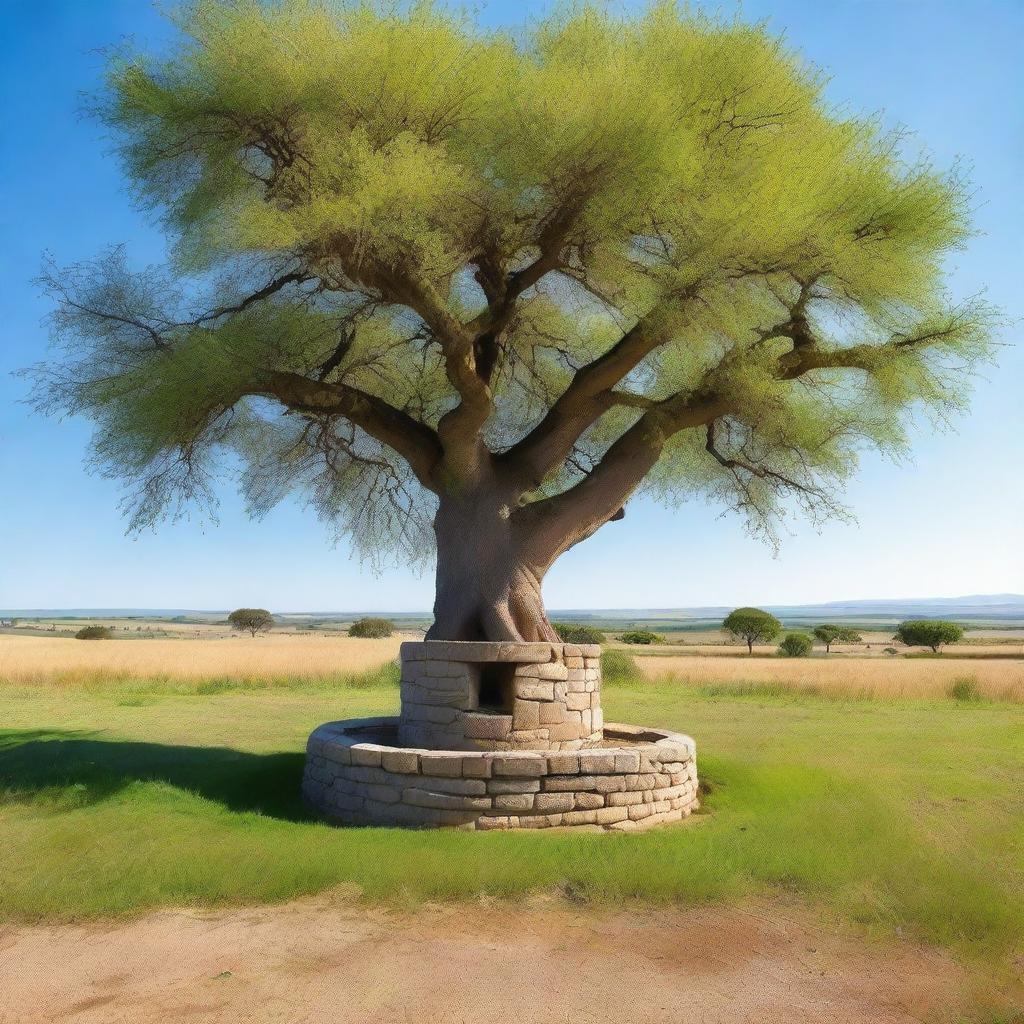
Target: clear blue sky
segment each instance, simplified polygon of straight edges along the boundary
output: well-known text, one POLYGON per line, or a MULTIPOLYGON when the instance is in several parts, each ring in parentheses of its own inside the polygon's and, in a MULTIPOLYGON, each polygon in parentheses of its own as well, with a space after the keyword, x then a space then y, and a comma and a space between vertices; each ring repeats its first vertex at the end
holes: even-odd
MULTIPOLYGON (((252 523, 227 487, 218 525, 189 520, 137 538, 126 538, 115 485, 85 472, 87 423, 39 421, 20 403, 25 385, 9 373, 41 357, 47 340, 39 322, 47 309, 31 284, 46 248, 62 263, 88 258, 109 242, 127 242, 130 258, 140 264, 162 259, 162 238, 133 206, 96 125, 78 117, 79 92, 95 87, 103 58, 96 50, 130 36, 141 45, 161 46, 170 30, 146 0, 0 0, 0 61, 4 122, 0 136, 2 320, 0 324, 0 607, 230 607, 245 603, 284 610, 426 609, 432 601, 432 578, 394 568, 376 577, 341 548, 331 548, 325 530, 298 504, 284 506, 264 521, 252 523)), ((610 525, 555 565, 545 586, 548 607, 636 607, 798 602, 861 597, 938 596, 1024 590, 1024 359, 1020 322, 1007 332, 1000 366, 979 382, 972 412, 953 435, 918 434, 914 462, 896 467, 869 456, 847 496, 859 522, 830 525, 820 533, 799 525, 777 555, 744 535, 738 519, 695 501, 673 511, 634 501, 624 522, 610 525)), ((1024 318, 1024 61, 1024 3, 970 0, 747 0, 743 15, 768 21, 832 77, 830 98, 911 127, 944 165, 961 153, 973 162, 981 235, 954 261, 952 282, 960 296, 983 289, 1014 318, 1024 318)), ((491 0, 480 16, 489 23, 510 23, 547 5, 529 0, 491 0)))

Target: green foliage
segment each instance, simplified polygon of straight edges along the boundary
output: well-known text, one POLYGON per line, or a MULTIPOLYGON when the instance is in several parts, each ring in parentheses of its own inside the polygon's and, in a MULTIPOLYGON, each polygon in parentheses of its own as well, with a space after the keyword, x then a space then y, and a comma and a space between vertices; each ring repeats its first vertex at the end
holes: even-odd
POLYGON ((754 643, 768 643, 775 639, 782 630, 781 623, 771 614, 761 609, 750 607, 741 607, 730 612, 723 622, 723 629, 735 639, 746 642, 751 652, 754 643))
POLYGON ((893 639, 909 646, 926 646, 931 648, 933 652, 939 653, 942 645, 959 642, 963 636, 963 629, 957 624, 949 621, 926 619, 922 620, 909 620, 902 623, 897 629, 893 639))
POLYGON ((96 111, 117 139, 133 190, 162 218, 174 256, 170 266, 132 272, 118 249, 90 265, 47 269, 43 280, 56 299, 53 328, 64 355, 36 371, 38 407, 92 419, 97 464, 138 489, 132 525, 143 527, 193 501, 212 503, 218 452, 226 448, 244 459, 243 493, 259 515, 296 489, 311 494, 315 509, 369 553, 395 547, 412 559, 428 552, 433 501, 400 455, 351 408, 280 398, 281 374, 334 396, 343 385, 407 413, 431 432, 459 400, 448 371, 461 360, 455 342, 546 245, 551 264, 504 323, 483 437, 502 451, 525 435, 570 383, 572 369, 602 354, 639 321, 658 339, 629 380, 638 393, 609 405, 530 500, 571 487, 650 406, 676 395, 715 394, 721 408, 710 447, 707 420, 674 433, 646 484, 665 501, 698 492, 743 513, 754 531, 773 537, 775 516, 789 501, 814 517, 843 513, 835 493, 855 469, 863 446, 895 454, 907 444, 902 423, 911 408, 960 409, 967 395, 965 370, 987 357, 995 314, 980 301, 956 305, 945 292, 944 266, 969 235, 970 187, 957 169, 944 173, 873 118, 836 110, 824 94, 825 77, 765 28, 659 1, 638 17, 621 19, 602 6, 569 7, 512 33, 489 31, 437 4, 322 4, 306 0, 192 0, 175 15, 182 33, 164 57, 125 53, 113 60, 96 111), (810 353, 805 386, 795 386, 796 362, 810 353))
POLYGON ((779 654, 788 657, 806 657, 810 655, 813 649, 813 639, 805 633, 795 632, 789 632, 783 638, 779 646, 779 654))
POLYGON ((576 644, 603 644, 606 640, 605 633, 597 627, 576 623, 552 623, 554 630, 564 642, 576 644))
POLYGON ((601 660, 602 678, 602 686, 609 686, 635 685, 643 682, 644 677, 632 655, 624 651, 613 649, 607 649, 602 652, 601 660))
POLYGON ((110 639, 112 636, 112 631, 110 627, 95 625, 91 625, 80 628, 75 634, 75 639, 86 640, 93 640, 110 639))
POLYGON ((385 618, 375 617, 364 617, 353 622, 348 631, 349 637, 368 638, 379 638, 390 637, 394 631, 394 623, 385 618))
POLYGON ((227 620, 233 629, 240 631, 249 631, 252 637, 258 632, 265 632, 270 630, 274 623, 273 615, 265 609, 255 608, 239 608, 229 614, 227 620))
POLYGON ((829 651, 832 644, 837 642, 846 643, 857 643, 862 641, 862 636, 856 629, 832 624, 823 624, 813 629, 813 634, 816 639, 826 645, 826 651, 829 651))
POLYGON ((955 679, 951 685, 948 692, 951 699, 964 703, 973 703, 982 701, 982 696, 978 686, 977 679, 973 676, 963 676, 955 679))
POLYGON ((649 630, 631 630, 621 634, 620 639, 623 643, 635 645, 643 645, 662 644, 666 641, 662 635, 649 630))

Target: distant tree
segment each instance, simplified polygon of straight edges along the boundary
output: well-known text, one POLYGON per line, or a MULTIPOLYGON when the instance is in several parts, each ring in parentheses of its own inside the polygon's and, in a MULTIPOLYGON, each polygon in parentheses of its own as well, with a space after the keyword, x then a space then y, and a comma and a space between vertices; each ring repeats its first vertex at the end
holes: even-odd
POLYGON ((962 639, 964 631, 958 624, 949 621, 924 619, 926 620, 908 620, 899 625, 893 639, 909 646, 926 646, 936 653, 940 653, 942 645, 957 642, 962 639))
POLYGON ((98 640, 111 638, 112 632, 109 627, 97 625, 91 625, 80 628, 75 634, 75 639, 88 640, 98 640))
POLYGON ((375 617, 364 617, 353 622, 348 631, 349 637, 368 638, 382 638, 391 636, 394 631, 394 625, 392 621, 385 618, 375 617))
POLYGON ((813 639, 805 633, 791 632, 786 634, 779 646, 778 653, 783 656, 790 657, 807 657, 813 649, 813 639))
POLYGON ((818 641, 825 644, 826 652, 830 654, 830 648, 833 643, 858 643, 863 639, 860 633, 854 629, 833 624, 823 624, 814 628, 813 635, 818 641))
POLYGON ((556 623, 552 624, 555 631, 563 642, 575 644, 603 644, 606 640, 605 633, 596 627, 590 625, 574 623, 556 623))
POLYGON ((761 609, 749 607, 734 609, 723 621, 723 629, 736 639, 745 641, 751 654, 754 643, 768 643, 775 639, 781 631, 782 625, 773 615, 761 609))
POLYGON ((642 645, 661 644, 665 642, 665 638, 661 635, 649 630, 635 630, 625 632, 621 634, 621 641, 627 644, 642 645))
POLYGON ((270 612, 264 609, 256 608, 239 608, 230 613, 227 620, 233 629, 240 631, 249 631, 253 638, 259 632, 267 631, 272 628, 274 621, 270 612))
POLYGON ((153 56, 117 50, 96 106, 126 163, 130 189, 159 219, 174 257, 169 266, 132 269, 118 247, 91 263, 45 269, 59 354, 36 371, 38 408, 91 419, 97 460, 136 489, 132 525, 144 528, 189 501, 212 501, 223 451, 239 457, 244 494, 256 515, 298 490, 366 554, 394 551, 405 561, 437 555, 433 640, 556 641, 541 598, 542 579, 566 551, 624 515, 625 504, 645 489, 665 498, 697 493, 746 516, 753 530, 774 539, 778 513, 795 505, 818 520, 843 513, 838 494, 865 446, 896 453, 908 443, 903 425, 921 404, 951 411, 965 406, 971 367, 988 357, 993 314, 982 300, 953 303, 946 287, 951 254, 970 237, 971 190, 963 176, 908 157, 900 135, 833 103, 821 72, 763 27, 663 1, 628 19, 599 4, 575 4, 513 32, 474 25, 453 3, 191 0, 180 5, 177 38, 153 56))

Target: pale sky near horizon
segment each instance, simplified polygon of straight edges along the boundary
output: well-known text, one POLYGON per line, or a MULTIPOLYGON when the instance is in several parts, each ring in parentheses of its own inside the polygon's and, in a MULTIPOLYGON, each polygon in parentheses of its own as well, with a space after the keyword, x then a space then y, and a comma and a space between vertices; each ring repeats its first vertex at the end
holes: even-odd
MULTIPOLYGON (((858 111, 881 111, 886 124, 906 124, 945 166, 961 153, 973 166, 979 236, 951 262, 953 292, 962 298, 983 289, 1015 321, 1004 333, 999 365, 978 381, 972 412, 949 434, 916 433, 914 461, 895 466, 869 454, 845 498, 858 520, 815 530, 796 522, 777 555, 745 535, 738 517, 696 501, 671 511, 642 500, 630 503, 625 521, 611 524, 556 563, 544 587, 550 609, 801 603, 855 598, 924 597, 1024 591, 1024 350, 1019 342, 1024 321, 1024 206, 1020 185, 1024 174, 1024 2, 747 0, 743 16, 768 22, 832 77, 828 97, 858 111)), ((170 30, 146 0, 38 0, 32 4, 0 0, 0 75, 5 123, 0 139, 0 268, 4 316, 0 325, 0 608, 164 607, 223 608, 252 603, 278 610, 423 610, 432 604, 433 578, 393 566, 377 576, 331 541, 323 526, 296 501, 253 523, 229 487, 223 488, 219 525, 193 519, 127 538, 116 484, 85 471, 88 423, 38 420, 22 403, 26 385, 10 373, 44 356, 46 306, 31 284, 46 249, 61 263, 87 259, 109 244, 123 242, 135 266, 162 260, 162 237, 128 199, 123 177, 94 124, 79 117, 80 91, 94 89, 103 61, 97 50, 132 35, 140 46, 161 46, 170 30)), ((551 5, 531 0, 490 0, 479 15, 487 24, 512 24, 551 5)))

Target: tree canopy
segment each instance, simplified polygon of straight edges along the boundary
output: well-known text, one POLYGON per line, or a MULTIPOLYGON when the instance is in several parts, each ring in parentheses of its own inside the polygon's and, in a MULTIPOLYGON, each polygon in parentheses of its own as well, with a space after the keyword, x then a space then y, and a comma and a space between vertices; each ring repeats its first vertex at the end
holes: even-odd
POLYGON ((670 502, 698 494, 742 511, 753 531, 774 538, 778 513, 797 507, 813 517, 843 514, 837 493, 865 446, 895 454, 905 447, 907 414, 924 406, 941 417, 965 404, 967 371, 986 355, 994 313, 977 299, 956 303, 945 291, 943 261, 968 238, 970 192, 961 174, 908 155, 908 139, 825 101, 822 75, 760 26, 709 17, 663 2, 629 20, 586 6, 509 32, 489 31, 428 2, 398 12, 372 3, 337 5, 315 0, 197 0, 179 10, 180 42, 162 58, 126 52, 112 61, 97 112, 111 130, 139 199, 162 221, 171 247, 168 266, 133 270, 119 247, 86 264, 45 270, 60 355, 36 370, 39 407, 92 418, 96 464, 128 484, 132 525, 142 528, 197 501, 209 504, 225 453, 241 460, 241 487, 257 515, 297 490, 364 553, 420 560, 439 544, 438 598, 450 611, 441 633, 509 639, 555 638, 539 600, 540 579, 560 554, 613 518, 640 489, 670 502), (466 537, 488 537, 501 558, 471 607, 464 568, 443 579, 466 537))
POLYGON ((826 652, 830 652, 831 645, 836 642, 849 643, 857 643, 862 641, 862 637, 859 631, 851 627, 847 627, 834 624, 823 624, 814 628, 813 632, 814 638, 825 644, 826 652))
POLYGON ((733 637, 746 643, 748 647, 748 652, 752 653, 753 643, 769 643, 781 632, 782 626, 779 620, 769 612, 753 607, 743 607, 735 609, 727 615, 723 622, 723 629, 733 637))
POLYGON ((249 631, 254 638, 256 633, 269 631, 273 627, 274 621, 272 614, 267 609, 253 608, 240 608, 231 612, 228 616, 228 622, 232 628, 238 631, 249 631))
POLYGON ((956 643, 962 639, 965 630, 957 623, 941 620, 923 619, 925 620, 907 620, 899 625, 893 639, 909 646, 926 646, 931 648, 933 652, 939 653, 943 644, 956 643))

